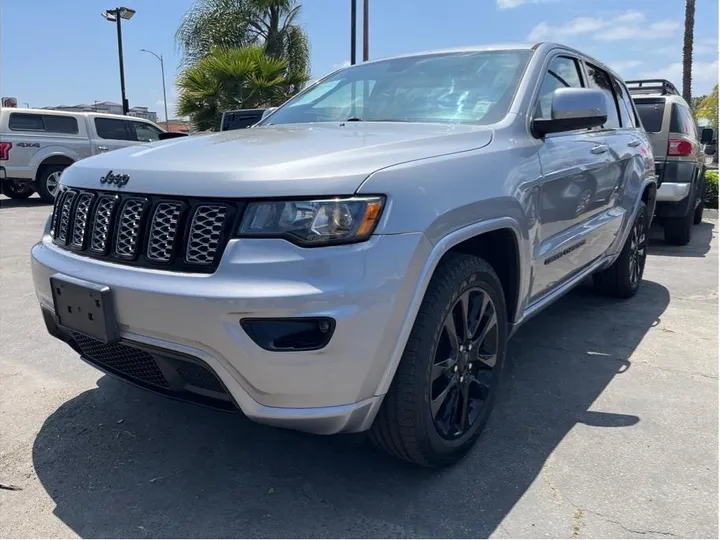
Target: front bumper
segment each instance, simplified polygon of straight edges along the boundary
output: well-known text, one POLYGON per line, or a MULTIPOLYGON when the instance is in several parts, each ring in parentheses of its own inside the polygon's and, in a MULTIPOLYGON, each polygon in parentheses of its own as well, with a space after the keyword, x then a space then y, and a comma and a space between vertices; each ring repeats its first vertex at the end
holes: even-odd
MULTIPOLYGON (((188 360, 209 368, 238 407, 251 419, 264 423, 322 434, 368 430, 383 398, 377 391, 396 343, 430 245, 422 234, 375 236, 365 243, 317 249, 303 249, 281 240, 231 240, 218 269, 213 275, 185 274, 124 266, 91 259, 57 248, 47 234, 32 250, 32 269, 36 292, 50 329, 54 319, 50 276, 63 275, 110 287, 123 346, 140 347, 173 361, 188 360), (257 345, 240 326, 239 319, 303 317, 330 317, 336 321, 333 337, 323 349, 304 352, 270 352, 257 345)), ((69 334, 61 329, 56 334, 82 352, 69 334)))

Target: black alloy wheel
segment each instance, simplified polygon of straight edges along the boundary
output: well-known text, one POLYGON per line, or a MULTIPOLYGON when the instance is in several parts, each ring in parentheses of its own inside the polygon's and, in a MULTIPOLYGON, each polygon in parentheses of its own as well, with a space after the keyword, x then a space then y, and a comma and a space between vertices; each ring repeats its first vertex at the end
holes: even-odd
POLYGON ((497 362, 498 346, 498 320, 495 306, 489 294, 480 287, 474 286, 462 293, 447 315, 435 349, 434 362, 431 373, 430 398, 431 413, 436 430, 441 437, 448 440, 458 439, 468 432, 480 416, 495 383, 494 370, 497 362))

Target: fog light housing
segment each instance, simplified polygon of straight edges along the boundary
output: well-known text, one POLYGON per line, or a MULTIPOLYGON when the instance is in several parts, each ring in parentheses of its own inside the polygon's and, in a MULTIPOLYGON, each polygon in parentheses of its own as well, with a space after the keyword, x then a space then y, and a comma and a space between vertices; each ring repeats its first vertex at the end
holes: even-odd
POLYGON ((257 318, 240 320, 241 327, 256 344, 265 350, 277 352, 310 351, 324 348, 329 342, 333 335, 335 328, 335 320, 327 317, 311 317, 307 318, 257 318))

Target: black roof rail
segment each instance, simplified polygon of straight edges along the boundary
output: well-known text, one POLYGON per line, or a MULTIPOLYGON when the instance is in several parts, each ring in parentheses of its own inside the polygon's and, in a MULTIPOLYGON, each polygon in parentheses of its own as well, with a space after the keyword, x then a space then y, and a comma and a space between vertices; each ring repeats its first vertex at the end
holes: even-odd
POLYGON ((629 80, 625 81, 626 84, 630 93, 645 93, 649 94, 654 93, 658 93, 662 95, 680 95, 676 87, 669 81, 665 79, 645 79, 641 80, 629 80))

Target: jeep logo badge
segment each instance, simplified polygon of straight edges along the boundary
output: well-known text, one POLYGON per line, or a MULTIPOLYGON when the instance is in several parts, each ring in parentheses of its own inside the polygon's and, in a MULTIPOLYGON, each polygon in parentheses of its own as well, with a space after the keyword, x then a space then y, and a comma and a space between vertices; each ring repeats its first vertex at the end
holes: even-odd
POLYGON ((127 184, 130 178, 128 174, 114 174, 111 169, 106 175, 100 178, 100 183, 110 185, 114 184, 118 187, 122 187, 127 184))

